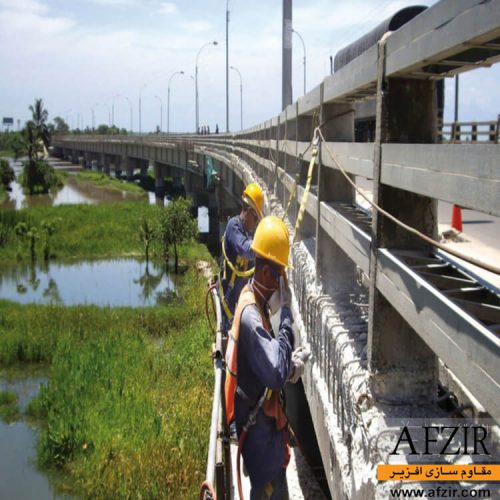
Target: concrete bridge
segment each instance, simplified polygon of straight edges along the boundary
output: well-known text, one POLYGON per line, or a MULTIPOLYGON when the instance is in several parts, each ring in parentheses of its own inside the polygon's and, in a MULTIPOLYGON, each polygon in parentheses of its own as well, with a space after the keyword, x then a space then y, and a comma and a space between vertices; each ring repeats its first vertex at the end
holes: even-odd
POLYGON ((135 170, 154 164, 157 193, 161 198, 165 175, 182 178, 187 191, 207 190, 201 176, 208 157, 212 158, 221 181, 217 191, 239 196, 245 184, 254 180, 266 187, 267 213, 283 214, 290 201, 287 220, 293 231, 305 192, 316 127, 320 126, 322 136, 303 219, 294 238, 291 278, 298 336, 312 346, 313 360, 308 366, 303 382, 332 498, 386 498, 388 485, 376 481, 375 464, 383 462, 375 443, 383 423, 394 417, 447 416, 445 402, 452 396, 455 412, 467 408, 472 416, 500 419, 500 301, 498 290, 474 275, 450 255, 402 228, 375 209, 363 210, 357 203, 356 191, 347 179, 373 179, 373 201, 400 221, 436 240, 438 199, 500 217, 500 144, 443 144, 438 142, 437 82, 448 76, 493 64, 500 59, 500 0, 442 0, 379 42, 364 51, 277 116, 241 133, 203 136, 188 135, 113 137, 62 137, 53 141, 58 155, 86 158, 104 171, 123 170, 130 178, 135 170), (365 102, 374 109, 375 141, 368 143, 355 142, 356 125, 365 102), (289 201, 297 179, 296 197, 289 201))

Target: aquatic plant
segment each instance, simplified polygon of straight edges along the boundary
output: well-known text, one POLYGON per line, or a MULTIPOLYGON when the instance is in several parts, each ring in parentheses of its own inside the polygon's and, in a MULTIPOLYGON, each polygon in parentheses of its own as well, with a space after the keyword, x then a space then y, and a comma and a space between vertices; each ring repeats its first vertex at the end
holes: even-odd
POLYGON ((10 423, 15 421, 19 419, 20 415, 18 404, 18 397, 15 392, 11 391, 0 390, 0 420, 6 423, 10 423))

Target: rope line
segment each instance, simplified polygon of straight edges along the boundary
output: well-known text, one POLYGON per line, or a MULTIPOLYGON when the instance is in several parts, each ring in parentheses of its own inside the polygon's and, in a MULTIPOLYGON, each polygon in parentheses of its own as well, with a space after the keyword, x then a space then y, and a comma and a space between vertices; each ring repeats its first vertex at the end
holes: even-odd
POLYGON ((321 126, 316 129, 318 135, 322 140, 329 155, 339 170, 346 179, 363 198, 377 211, 384 216, 389 219, 402 228, 426 242, 454 256, 490 272, 500 275, 500 267, 488 263, 467 255, 462 252, 451 248, 431 238, 401 221, 368 198, 356 184, 348 175, 338 160, 333 153, 329 145, 326 141, 321 130, 321 126))

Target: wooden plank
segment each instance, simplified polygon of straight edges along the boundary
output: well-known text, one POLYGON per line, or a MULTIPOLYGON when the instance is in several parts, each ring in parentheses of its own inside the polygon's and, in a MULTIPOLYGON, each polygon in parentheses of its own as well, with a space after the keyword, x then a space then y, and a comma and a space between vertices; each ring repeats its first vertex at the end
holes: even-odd
POLYGON ((349 257, 367 274, 369 273, 370 239, 369 235, 359 229, 355 224, 345 217, 335 208, 335 204, 322 202, 320 205, 320 223, 322 228, 349 257))
POLYGON ((500 418, 500 339, 494 334, 415 273, 386 249, 380 249, 378 253, 377 274, 377 287, 399 313, 475 396, 496 421, 500 418))
POLYGON ((384 184, 421 194, 500 217, 500 145, 489 144, 479 145, 453 144, 428 145, 416 144, 383 144, 382 149, 382 172, 381 179, 384 184))

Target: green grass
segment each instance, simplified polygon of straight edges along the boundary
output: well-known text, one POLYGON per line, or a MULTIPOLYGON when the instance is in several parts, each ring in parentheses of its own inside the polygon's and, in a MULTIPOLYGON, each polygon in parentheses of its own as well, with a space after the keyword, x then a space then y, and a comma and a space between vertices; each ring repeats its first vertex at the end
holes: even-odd
MULTIPOLYGON (((55 207, 40 207, 24 209, 19 211, 0 211, 0 260, 13 260, 17 258, 29 259, 29 248, 27 244, 16 237, 13 229, 19 220, 27 222, 40 229, 42 221, 57 221, 58 230, 50 239, 50 256, 62 259, 92 259, 143 255, 143 246, 138 236, 140 224, 143 217, 152 220, 157 216, 159 208, 139 201, 91 205, 62 205, 55 207)), ((205 246, 197 243, 183 247, 180 256, 181 260, 208 260, 209 256, 205 246)), ((37 242, 37 256, 41 259, 44 240, 41 236, 37 242)), ((159 244, 153 245, 151 255, 161 255, 159 244)))
POLYGON ((15 366, 21 362, 48 362, 50 366, 48 383, 28 406, 26 414, 42 421, 37 451, 39 464, 43 467, 66 472, 61 488, 86 498, 195 498, 204 475, 210 421, 213 372, 210 354, 211 336, 202 310, 206 280, 191 270, 186 275, 180 290, 182 300, 170 306, 139 309, 126 308, 68 307, 11 304, 0 300, 0 366, 15 366))
POLYGON ((143 188, 134 183, 121 180, 111 177, 107 174, 96 172, 87 172, 79 172, 76 176, 77 181, 86 184, 91 184, 91 185, 116 191, 124 191, 130 193, 141 195, 146 194, 143 188))
POLYGON ((0 150, 0 157, 9 158, 14 158, 15 154, 14 151, 10 150, 0 150))
POLYGON ((18 398, 16 392, 10 391, 0 390, 0 420, 6 423, 10 423, 16 421, 20 417, 20 413, 18 405, 18 398))

